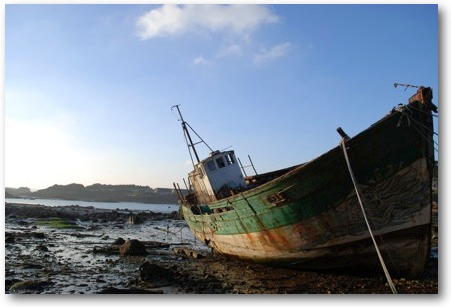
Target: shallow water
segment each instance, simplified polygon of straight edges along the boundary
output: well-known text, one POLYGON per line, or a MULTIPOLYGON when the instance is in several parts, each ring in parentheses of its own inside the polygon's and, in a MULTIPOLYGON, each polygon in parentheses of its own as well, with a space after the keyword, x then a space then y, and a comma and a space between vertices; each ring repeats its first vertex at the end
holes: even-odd
MULTIPOLYGON (((172 246, 160 248, 146 249, 151 253, 145 257, 131 256, 122 257, 117 254, 111 255, 93 253, 94 247, 99 248, 109 246, 118 238, 167 243, 175 246, 185 245, 201 252, 208 252, 207 248, 195 239, 184 221, 176 220, 150 221, 137 225, 133 225, 125 223, 103 223, 77 222, 84 229, 54 229, 46 227, 31 228, 33 223, 22 225, 15 220, 11 219, 6 221, 5 226, 6 233, 16 233, 16 242, 5 244, 5 281, 11 285, 21 281, 28 281, 36 283, 45 281, 44 286, 32 287, 22 287, 18 284, 8 293, 77 294, 95 293, 108 287, 126 288, 139 277, 139 265, 147 259, 155 260, 164 257, 174 258, 178 257, 171 252, 172 246), (46 238, 41 238, 35 233, 44 233, 46 238)), ((32 222, 33 218, 26 221, 32 222)))
POLYGON ((38 204, 52 207, 57 206, 73 206, 92 207, 102 209, 108 209, 113 210, 117 209, 122 210, 126 210, 126 209, 138 211, 149 211, 167 213, 175 211, 178 211, 179 207, 177 204, 151 204, 128 202, 92 202, 72 200, 46 199, 16 198, 6 198, 5 201, 9 203, 26 204, 38 204))

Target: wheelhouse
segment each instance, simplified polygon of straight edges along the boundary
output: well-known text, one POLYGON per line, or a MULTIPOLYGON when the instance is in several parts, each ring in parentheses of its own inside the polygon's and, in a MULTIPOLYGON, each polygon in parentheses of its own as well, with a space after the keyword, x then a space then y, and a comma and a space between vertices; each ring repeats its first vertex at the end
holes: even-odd
POLYGON ((246 185, 242 172, 233 150, 221 152, 217 151, 210 153, 209 157, 196 164, 193 171, 189 173, 189 178, 197 195, 198 201, 201 203, 210 203, 223 198, 231 196, 244 190, 246 185))

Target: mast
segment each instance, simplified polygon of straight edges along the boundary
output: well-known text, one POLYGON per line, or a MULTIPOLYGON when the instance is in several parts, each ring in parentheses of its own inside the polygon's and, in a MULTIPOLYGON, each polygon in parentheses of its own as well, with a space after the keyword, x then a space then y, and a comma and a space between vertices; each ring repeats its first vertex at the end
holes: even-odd
POLYGON ((176 107, 180 117, 181 123, 182 121, 182 126, 185 136, 187 139, 187 143, 190 154, 191 155, 190 147, 191 147, 195 155, 198 164, 200 161, 198 155, 193 142, 186 125, 188 124, 184 121, 184 120, 178 105, 176 105, 172 108, 176 107))
POLYGON ((200 160, 196 150, 195 145, 200 144, 198 143, 203 143, 208 147, 211 152, 214 152, 211 148, 196 132, 188 123, 184 121, 183 117, 179 108, 179 105, 176 105, 171 108, 171 111, 174 107, 177 108, 180 118, 181 123, 182 121, 182 127, 184 132, 185 138, 188 148, 193 165, 194 166, 195 164, 190 150, 191 148, 196 158, 198 164, 200 160), (192 130, 191 131, 195 133, 196 135, 200 140, 199 142, 195 143, 193 143, 191 136, 189 132, 188 127, 192 130))

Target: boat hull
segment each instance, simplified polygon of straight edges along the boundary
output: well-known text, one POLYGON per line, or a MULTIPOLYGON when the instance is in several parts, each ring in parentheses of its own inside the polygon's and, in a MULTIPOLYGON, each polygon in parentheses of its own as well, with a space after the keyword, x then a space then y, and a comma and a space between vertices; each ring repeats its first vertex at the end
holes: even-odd
POLYGON ((197 238, 222 254, 250 261, 278 265, 287 265, 302 269, 315 270, 332 269, 381 271, 381 266, 370 233, 374 235, 376 242, 387 267, 394 276, 416 277, 424 271, 430 254, 432 163, 431 140, 415 130, 401 112, 394 112, 345 143, 350 162, 363 198, 363 213, 340 145, 321 156, 255 188, 212 203, 195 205, 184 202, 180 203, 185 220, 197 238), (366 225, 364 212, 370 226, 366 225))
MULTIPOLYGON (((216 225, 212 223, 213 214, 189 218, 192 211, 187 207, 183 207, 184 216, 188 217, 188 222, 196 237, 206 243, 216 251, 222 254, 256 262, 278 265, 290 266, 305 269, 343 269, 380 271, 381 267, 368 229, 364 222, 364 217, 356 200, 356 196, 352 191, 349 196, 319 214, 309 217, 275 228, 264 227, 261 222, 261 230, 237 233, 232 231, 226 233, 215 230, 221 223, 219 214, 216 218, 216 225)), ((376 241, 387 266, 393 275, 414 277, 422 273, 427 263, 430 251, 430 229, 431 213, 427 197, 420 201, 411 195, 417 195, 418 191, 425 195, 429 194, 427 179, 422 181, 417 168, 425 167, 424 161, 416 161, 408 170, 404 169, 387 181, 382 181, 371 189, 365 190, 366 195, 378 195, 379 199, 367 202, 367 211, 376 241), (392 185, 405 186, 409 183, 417 181, 417 185, 390 195, 392 185), (380 204, 382 200, 385 204, 383 208, 380 204)), ((233 221, 242 225, 251 223, 251 216, 233 221)), ((257 225, 258 219, 264 220, 263 214, 257 215, 253 219, 257 225)), ((281 214, 273 213, 274 218, 280 218, 281 214)), ((285 206, 296 206, 297 204, 285 204, 285 206)))
MULTIPOLYGON (((261 242, 278 236, 282 233, 294 232, 303 226, 295 225, 272 230, 253 233, 211 237, 202 233, 194 233, 200 241, 209 241, 211 246, 216 252, 239 259, 276 266, 285 266, 293 268, 308 270, 322 270, 326 271, 335 270, 351 273, 360 273, 365 274, 382 273, 382 268, 376 253, 373 243, 370 238, 355 239, 350 242, 341 244, 328 244, 312 249, 303 249, 295 241, 290 244, 283 244, 284 249, 264 248, 256 246, 255 242, 261 242)), ((392 276, 417 277, 424 271, 430 251, 428 247, 430 238, 427 234, 429 230, 427 225, 422 225, 376 236, 380 251, 386 265, 392 276)))

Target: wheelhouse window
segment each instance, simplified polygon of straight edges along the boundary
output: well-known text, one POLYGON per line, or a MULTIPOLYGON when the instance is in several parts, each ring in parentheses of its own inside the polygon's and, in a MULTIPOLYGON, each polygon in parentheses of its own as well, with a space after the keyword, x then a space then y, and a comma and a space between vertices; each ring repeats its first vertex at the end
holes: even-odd
POLYGON ((220 157, 216 159, 216 162, 219 168, 222 168, 226 166, 226 165, 224 161, 223 157, 220 157))
POLYGON ((213 160, 211 160, 207 162, 207 166, 209 171, 214 171, 216 170, 216 166, 213 160))
POLYGON ((226 161, 228 165, 231 165, 235 163, 234 155, 232 154, 227 154, 225 157, 226 161))

